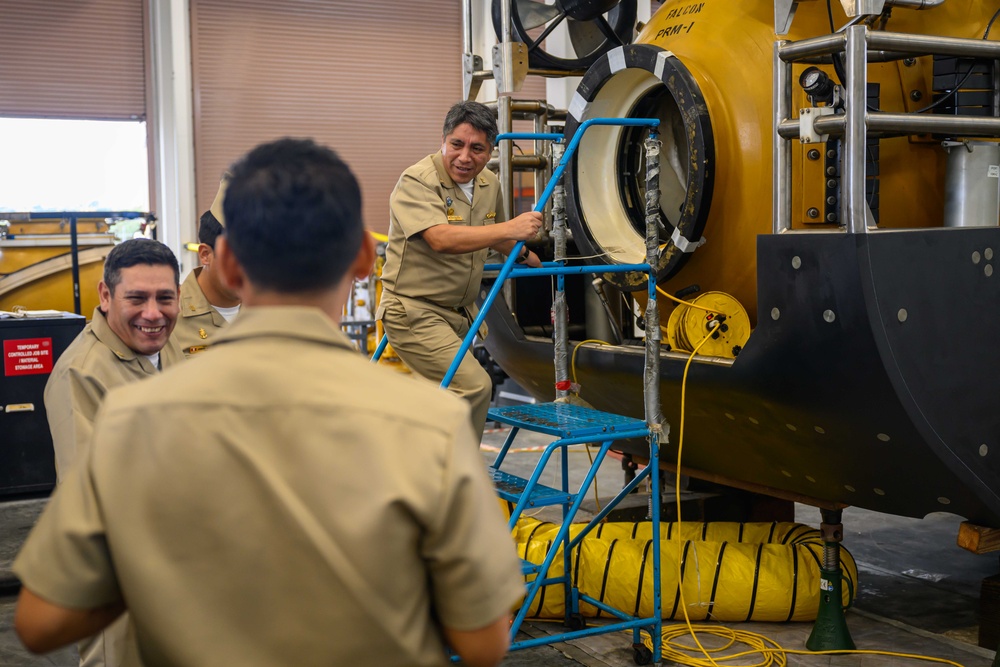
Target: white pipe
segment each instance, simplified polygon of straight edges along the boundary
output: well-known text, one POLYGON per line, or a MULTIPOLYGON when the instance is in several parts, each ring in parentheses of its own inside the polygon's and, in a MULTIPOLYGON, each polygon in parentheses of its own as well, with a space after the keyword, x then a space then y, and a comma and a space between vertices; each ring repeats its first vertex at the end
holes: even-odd
POLYGON ((192 76, 188 2, 182 0, 150 2, 149 26, 151 35, 152 103, 148 131, 152 137, 155 198, 158 219, 157 238, 171 248, 181 263, 182 276, 197 265, 197 257, 184 249, 184 242, 195 239, 197 214, 195 207, 192 76))

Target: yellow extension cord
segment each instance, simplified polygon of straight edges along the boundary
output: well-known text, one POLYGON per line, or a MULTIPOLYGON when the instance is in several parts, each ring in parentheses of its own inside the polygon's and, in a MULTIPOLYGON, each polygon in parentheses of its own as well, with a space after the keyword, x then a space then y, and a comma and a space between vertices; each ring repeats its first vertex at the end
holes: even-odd
MULTIPOLYGON (((594 343, 602 345, 612 345, 609 342, 598 339, 587 339, 578 343, 574 346, 571 358, 571 365, 572 383, 577 386, 576 368, 575 363, 577 351, 583 345, 589 343, 594 343)), ((669 294, 657 285, 656 289, 659 294, 679 304, 686 305, 693 308, 715 313, 717 311, 679 298, 669 294)), ((596 481, 594 482, 594 497, 597 510, 601 510, 601 504, 597 488, 596 481)), ((589 461, 593 466, 593 458, 590 443, 586 443, 585 448, 589 461)), ((661 325, 661 330, 665 329, 661 325)))
MULTIPOLYGON (((576 369, 575 362, 577 351, 583 345, 589 343, 594 343, 602 345, 612 345, 609 342, 598 339, 587 339, 578 343, 574 346, 571 358, 571 365, 572 381, 573 385, 577 385, 576 369)), ((677 303, 709 312, 716 312, 715 310, 684 300, 669 294, 657 285, 656 289, 659 294, 677 303)), ((595 503, 598 511, 602 509, 595 481, 594 488, 595 503)), ((593 459, 590 443, 586 443, 585 448, 590 463, 593 464, 593 459)), ((665 330, 662 326, 660 330, 665 330)))

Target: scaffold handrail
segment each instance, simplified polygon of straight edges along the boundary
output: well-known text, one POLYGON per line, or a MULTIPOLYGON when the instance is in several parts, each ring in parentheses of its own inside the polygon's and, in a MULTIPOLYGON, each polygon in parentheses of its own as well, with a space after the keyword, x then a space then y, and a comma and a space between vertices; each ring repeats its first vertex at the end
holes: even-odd
MULTIPOLYGON (((441 388, 447 388, 454 377, 463 358, 470 348, 475 337, 485 318, 500 292, 504 282, 511 276, 516 260, 524 246, 524 241, 517 241, 507 257, 491 289, 487 295, 441 383, 441 388)), ((649 127, 654 128, 659 126, 660 120, 656 118, 592 118, 583 122, 570 140, 562 159, 550 178, 546 187, 536 203, 533 210, 539 212, 543 210, 560 178, 561 179, 585 132, 593 126, 649 127)), ((579 267, 565 267, 561 269, 545 267, 537 271, 545 271, 547 276, 568 273, 565 269, 572 268, 574 273, 580 273, 579 267)), ((603 271, 608 267, 590 267, 594 273, 603 271)), ((534 269, 527 268, 524 272, 526 276, 534 269)), ((639 270, 649 270, 647 266, 639 270)))

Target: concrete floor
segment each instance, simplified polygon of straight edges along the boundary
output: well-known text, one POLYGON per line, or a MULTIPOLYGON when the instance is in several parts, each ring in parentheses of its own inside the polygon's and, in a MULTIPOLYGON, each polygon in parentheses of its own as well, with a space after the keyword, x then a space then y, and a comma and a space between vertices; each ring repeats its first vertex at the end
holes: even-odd
MULTIPOLYGON (((976 646, 978 631, 978 600, 981 579, 1000 572, 997 555, 976 556, 954 546, 960 518, 953 515, 937 514, 918 520, 850 508, 844 511, 845 547, 851 551, 859 567, 860 588, 855 606, 847 614, 847 625, 859 649, 913 653, 952 660, 967 667, 990 667, 995 652, 976 646)), ((76 666, 76 649, 65 649, 44 657, 29 656, 20 646, 11 628, 14 598, 9 563, 44 501, 0 502, 0 667, 23 667, 43 665, 76 666)), ((618 667, 633 664, 630 635, 621 633, 596 636, 566 644, 547 645, 510 653, 503 663, 504 667, 538 666, 567 667, 618 667)), ((727 627, 759 633, 776 640, 783 648, 802 650, 811 630, 811 623, 739 623, 727 627)), ((811 656, 788 655, 788 665, 845 667, 857 665, 875 667, 916 663, 900 658, 873 655, 811 656)), ((598 490, 602 502, 613 495, 622 484, 622 472, 616 461, 608 461, 598 476, 598 490)), ((530 470, 539 455, 533 451, 516 451, 507 460, 515 474, 530 470)), ((484 438, 484 460, 491 462, 506 433, 502 430, 489 430, 484 438)), ((562 631, 560 624, 539 622, 526 624, 522 637, 537 637, 562 631)), ((522 432, 514 446, 519 450, 536 448, 549 442, 547 437, 522 432)), ((579 480, 589 464, 584 450, 571 454, 571 479, 579 480)), ((796 508, 796 520, 818 526, 819 511, 799 504, 796 508)), ((760 661, 758 656, 725 663, 749 665, 760 661)), ((710 637, 701 637, 706 647, 717 640, 710 637)), ((644 505, 644 498, 629 499, 633 504, 644 505)), ((593 507, 592 499, 585 506, 585 517, 593 507)))

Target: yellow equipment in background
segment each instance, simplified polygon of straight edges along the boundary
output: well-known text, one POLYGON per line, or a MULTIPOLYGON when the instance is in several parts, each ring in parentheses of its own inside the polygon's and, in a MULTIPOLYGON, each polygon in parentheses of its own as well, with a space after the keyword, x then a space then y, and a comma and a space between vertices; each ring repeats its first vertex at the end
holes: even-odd
POLYGON ((28 310, 54 310, 72 312, 76 311, 74 283, 72 218, 75 218, 79 299, 79 313, 88 316, 98 304, 97 286, 102 277, 104 260, 116 242, 126 233, 131 237, 132 230, 146 224, 144 214, 127 214, 129 218, 103 213, 67 213, 64 218, 57 213, 6 213, 0 221, 0 310, 10 311, 18 307, 28 310))
POLYGON ((666 328, 667 340, 673 351, 690 352, 711 331, 715 331, 711 339, 704 344, 699 351, 702 355, 729 358, 735 358, 748 340, 751 332, 748 314, 741 304, 731 296, 722 292, 709 292, 699 295, 687 303, 678 304, 669 316, 666 328))
MULTIPOLYGON (((351 335, 356 338, 364 335, 365 341, 357 340, 362 352, 368 356, 373 355, 384 333, 381 321, 375 321, 374 317, 382 297, 382 272, 385 262, 385 249, 388 239, 387 235, 369 231, 376 244, 376 255, 371 274, 368 278, 356 281, 352 287, 352 292, 345 309, 342 327, 351 335)), ((387 344, 378 363, 390 364, 394 369, 407 373, 411 372, 395 353, 391 346, 387 344)))

